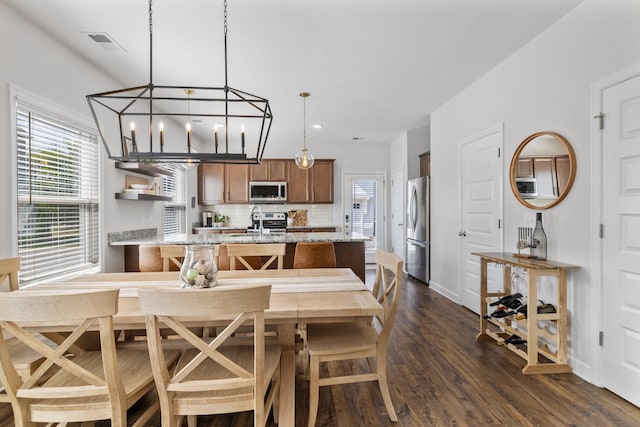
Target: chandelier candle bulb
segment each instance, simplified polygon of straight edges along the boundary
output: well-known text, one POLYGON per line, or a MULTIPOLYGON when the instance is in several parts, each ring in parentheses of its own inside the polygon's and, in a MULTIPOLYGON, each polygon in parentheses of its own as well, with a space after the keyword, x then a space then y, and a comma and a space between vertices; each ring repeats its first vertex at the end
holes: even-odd
POLYGON ((159 126, 159 130, 160 146, 161 152, 163 152, 164 142, 164 126, 163 122, 160 122, 159 126))
POLYGON ((186 126, 187 136, 187 150, 189 154, 191 151, 191 126, 188 122, 186 126))
POLYGON ((245 149, 245 129, 244 125, 241 125, 241 143, 242 153, 244 153, 245 149))
POLYGON ((131 134, 132 145, 135 145, 136 143, 136 138, 135 129, 136 127, 135 122, 131 122, 130 126, 131 134))

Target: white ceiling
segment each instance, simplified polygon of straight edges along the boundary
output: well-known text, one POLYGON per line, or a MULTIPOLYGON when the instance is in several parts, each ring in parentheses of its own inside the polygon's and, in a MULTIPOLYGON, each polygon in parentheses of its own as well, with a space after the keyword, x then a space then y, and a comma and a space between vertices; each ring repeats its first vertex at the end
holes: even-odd
MULTIPOLYGON (((363 143, 389 142, 403 131, 427 126, 431 112, 495 66, 579 4, 583 0, 228 0, 228 29, 229 85, 270 99, 274 118, 270 139, 288 143, 300 142, 302 134, 302 101, 298 94, 303 90, 312 93, 307 100, 308 140, 352 143, 354 137, 367 138, 363 143), (311 123, 323 123, 323 130, 310 130, 311 123)), ((149 83, 148 1, 141 0, 0 0, 12 6, 15 10, 109 74, 125 87, 149 83), (125 49, 117 51, 104 50, 86 35, 94 32, 106 32, 125 49)), ((155 0, 153 4, 153 80, 154 84, 220 86, 224 83, 223 54, 223 0, 155 0)), ((117 88, 92 88, 92 92, 111 90, 117 88)))

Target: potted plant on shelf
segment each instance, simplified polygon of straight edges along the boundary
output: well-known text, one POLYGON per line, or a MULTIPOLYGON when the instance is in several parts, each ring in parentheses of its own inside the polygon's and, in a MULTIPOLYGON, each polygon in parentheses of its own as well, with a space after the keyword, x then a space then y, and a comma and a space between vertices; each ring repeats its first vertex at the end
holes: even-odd
POLYGON ((215 213, 214 220, 214 227, 221 227, 225 225, 225 223, 229 221, 229 216, 223 214, 217 213, 215 213))

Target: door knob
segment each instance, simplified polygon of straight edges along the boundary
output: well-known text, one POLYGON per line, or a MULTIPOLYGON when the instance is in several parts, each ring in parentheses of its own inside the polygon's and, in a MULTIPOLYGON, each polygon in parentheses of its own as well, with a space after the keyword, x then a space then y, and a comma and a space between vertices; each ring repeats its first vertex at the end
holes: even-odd
POLYGON ((464 231, 460 231, 458 234, 458 236, 462 237, 466 237, 466 232, 464 231))

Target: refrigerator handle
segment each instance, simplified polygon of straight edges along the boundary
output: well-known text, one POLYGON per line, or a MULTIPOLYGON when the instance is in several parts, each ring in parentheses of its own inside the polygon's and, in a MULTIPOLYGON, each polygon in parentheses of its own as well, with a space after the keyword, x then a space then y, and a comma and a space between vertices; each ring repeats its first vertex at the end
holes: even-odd
POLYGON ((424 243, 413 239, 407 238, 407 242, 412 245, 421 247, 422 248, 426 248, 428 243, 424 243))
POLYGON ((412 192, 410 198, 410 210, 409 208, 410 215, 409 222, 410 220, 410 225, 412 230, 415 230, 417 222, 417 191, 416 186, 412 186, 412 192))

